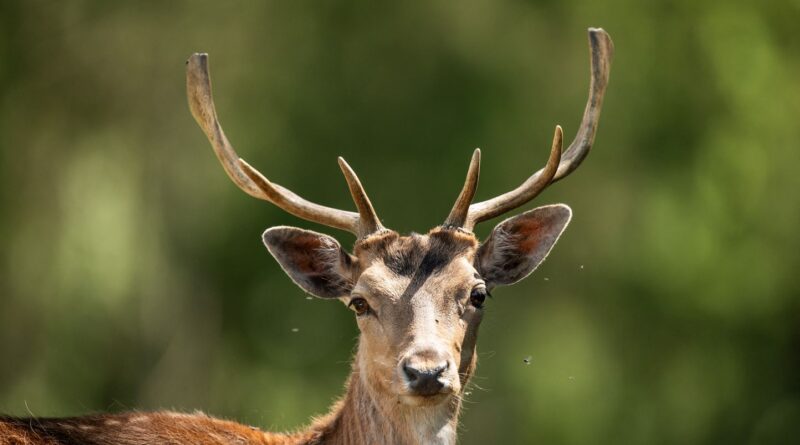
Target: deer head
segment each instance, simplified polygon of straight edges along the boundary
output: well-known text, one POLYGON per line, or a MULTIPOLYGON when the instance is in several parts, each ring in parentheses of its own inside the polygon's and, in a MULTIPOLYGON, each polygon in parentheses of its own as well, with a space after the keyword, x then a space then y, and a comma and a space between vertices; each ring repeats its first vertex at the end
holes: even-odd
POLYGON ((479 242, 472 231, 476 224, 501 215, 528 203, 549 185, 573 172, 587 155, 593 143, 608 77, 613 44, 603 29, 590 29, 591 77, 589 96, 578 133, 566 151, 562 151, 562 128, 556 125, 548 162, 515 189, 486 201, 472 203, 478 184, 481 152, 474 150, 464 186, 444 223, 424 234, 401 235, 383 226, 356 174, 342 158, 338 160, 358 212, 334 209, 311 202, 270 181, 238 156, 227 139, 218 121, 212 97, 207 54, 195 54, 187 61, 187 88, 191 112, 205 133, 228 176, 247 194, 271 203, 301 218, 354 233, 357 239, 350 254, 331 236, 293 227, 272 227, 262 234, 264 244, 290 278, 305 291, 322 299, 338 299, 353 310, 361 334, 355 368, 370 390, 390 400, 409 405, 437 405, 460 393, 476 366, 475 344, 486 298, 494 287, 513 284, 529 275, 544 260, 571 219, 571 208, 562 204, 539 207, 500 222, 485 241, 479 242))

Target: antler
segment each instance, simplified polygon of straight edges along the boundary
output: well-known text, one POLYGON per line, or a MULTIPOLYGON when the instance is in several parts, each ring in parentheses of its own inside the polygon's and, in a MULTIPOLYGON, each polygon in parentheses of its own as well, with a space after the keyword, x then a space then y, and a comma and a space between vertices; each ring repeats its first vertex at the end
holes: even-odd
POLYGON ((226 137, 218 120, 212 95, 207 54, 195 53, 187 60, 187 93, 190 109, 195 119, 208 138, 218 158, 227 174, 237 186, 251 196, 270 202, 289 213, 304 219, 351 232, 360 237, 384 229, 357 176, 341 157, 339 162, 359 213, 336 209, 310 202, 278 184, 271 182, 258 171, 238 156, 226 137))
POLYGON ((556 128, 550 155, 546 166, 535 173, 514 190, 482 202, 469 204, 477 187, 480 158, 478 150, 473 156, 465 184, 453 209, 445 222, 446 226, 462 227, 470 231, 477 223, 493 218, 525 204, 535 197, 549 185, 567 176, 579 166, 590 150, 595 137, 600 113, 609 75, 611 61, 613 54, 613 43, 609 35, 601 28, 589 28, 588 33, 591 55, 591 78, 589 96, 577 135, 563 155, 561 150, 563 135, 560 125, 556 128))

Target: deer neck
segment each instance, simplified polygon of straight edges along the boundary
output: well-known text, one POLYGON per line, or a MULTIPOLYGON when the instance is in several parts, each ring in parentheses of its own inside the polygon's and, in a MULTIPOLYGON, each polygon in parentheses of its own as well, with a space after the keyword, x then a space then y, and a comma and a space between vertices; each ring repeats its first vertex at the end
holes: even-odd
POLYGON ((325 430, 322 434, 325 438, 324 443, 341 444, 389 443, 396 444, 428 444, 451 445, 456 443, 456 429, 460 406, 460 394, 437 406, 412 406, 404 404, 395 396, 389 395, 370 379, 365 365, 369 359, 357 353, 353 365, 353 369, 348 381, 346 394, 327 417, 320 420, 318 425, 325 430))

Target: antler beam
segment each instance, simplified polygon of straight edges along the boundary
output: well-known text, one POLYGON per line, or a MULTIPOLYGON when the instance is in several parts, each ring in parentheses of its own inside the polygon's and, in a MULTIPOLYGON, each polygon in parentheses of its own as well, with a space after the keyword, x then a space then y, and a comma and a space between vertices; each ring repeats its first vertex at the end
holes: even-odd
POLYGON ((348 231, 362 237, 383 228, 378 217, 356 175, 343 159, 339 161, 359 213, 331 208, 308 201, 287 189, 270 181, 257 170, 239 157, 227 138, 218 120, 212 94, 207 54, 195 53, 186 62, 187 93, 190 110, 195 119, 209 140, 226 173, 237 186, 249 195, 272 203, 297 217, 328 226, 348 231))

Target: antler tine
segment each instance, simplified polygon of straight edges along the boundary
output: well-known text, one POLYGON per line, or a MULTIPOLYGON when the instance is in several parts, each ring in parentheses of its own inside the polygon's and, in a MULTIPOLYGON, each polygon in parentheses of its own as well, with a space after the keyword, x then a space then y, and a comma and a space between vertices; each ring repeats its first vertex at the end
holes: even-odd
POLYGON ((588 35, 591 53, 591 77, 589 95, 580 127, 574 139, 555 167, 551 163, 555 153, 556 139, 559 139, 559 155, 560 149, 561 129, 557 127, 548 165, 535 173, 516 189, 491 199, 470 205, 467 220, 464 227, 470 230, 478 223, 500 215, 524 204, 531 200, 550 184, 567 176, 579 166, 590 150, 595 138, 599 117, 609 76, 611 60, 613 56, 613 43, 609 35, 601 28, 589 28, 588 35))
POLYGON ((563 130, 557 125, 555 129, 551 150, 546 166, 530 177, 521 185, 515 189, 490 200, 471 205, 463 228, 471 231, 477 223, 501 214, 520 206, 531 200, 549 185, 556 174, 560 163, 563 143, 563 130))
POLYGON ((596 134, 605 93, 607 87, 614 50, 613 42, 607 32, 601 28, 589 28, 588 33, 591 50, 591 75, 589 95, 579 130, 564 155, 553 182, 557 181, 565 177, 578 167, 589 152, 593 144, 596 134))
POLYGON ((443 225, 446 227, 463 227, 467 220, 470 205, 476 192, 479 180, 481 153, 480 149, 476 148, 473 153, 463 188, 458 197, 449 215, 443 225))
POLYGON ((362 232, 359 221, 359 214, 320 205, 306 200, 280 185, 272 183, 238 156, 226 137, 217 117, 212 95, 207 54, 195 53, 188 59, 186 68, 188 101, 192 114, 209 140, 217 157, 228 175, 237 186, 251 196, 271 202, 280 208, 300 218, 348 231, 357 235, 362 232))
POLYGON ((384 229, 358 177, 346 161, 340 156, 338 160, 339 165, 344 175, 353 200, 357 207, 359 214, 359 231, 358 236, 361 237, 384 229))

